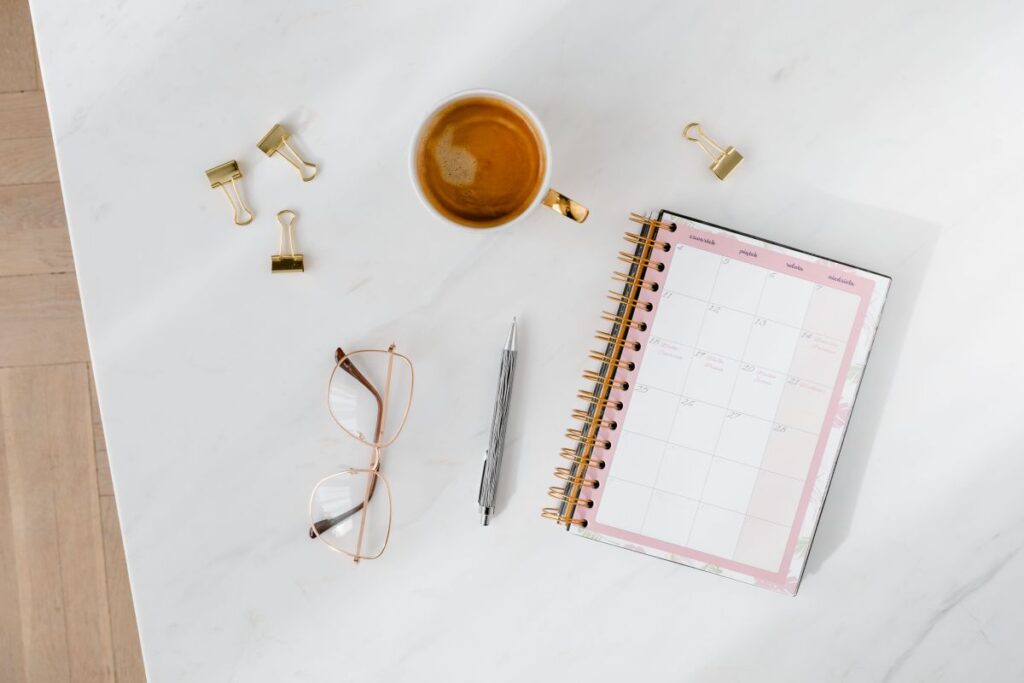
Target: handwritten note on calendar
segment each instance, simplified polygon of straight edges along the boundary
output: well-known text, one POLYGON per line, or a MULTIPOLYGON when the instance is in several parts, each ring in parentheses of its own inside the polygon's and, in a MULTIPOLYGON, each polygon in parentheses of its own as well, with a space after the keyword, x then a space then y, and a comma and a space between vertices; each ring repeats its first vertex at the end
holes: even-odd
POLYGON ((668 213, 663 218, 677 226, 673 232, 660 229, 658 239, 668 243, 664 272, 651 274, 658 290, 648 296, 654 311, 637 315, 647 330, 635 336, 642 348, 627 352, 636 369, 622 376, 630 386, 617 394, 624 406, 614 428, 600 434, 612 444, 583 534, 794 594, 852 405, 889 282, 888 278, 668 213))

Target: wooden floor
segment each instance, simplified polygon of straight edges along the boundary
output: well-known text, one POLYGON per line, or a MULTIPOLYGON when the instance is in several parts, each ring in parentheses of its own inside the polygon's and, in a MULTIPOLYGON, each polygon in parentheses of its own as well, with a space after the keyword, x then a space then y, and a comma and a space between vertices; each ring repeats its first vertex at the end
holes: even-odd
POLYGON ((145 680, 117 516, 97 404, 46 109, 38 68, 27 0, 0 0, 0 317, 0 679, 3 683, 85 681, 131 683, 145 680))

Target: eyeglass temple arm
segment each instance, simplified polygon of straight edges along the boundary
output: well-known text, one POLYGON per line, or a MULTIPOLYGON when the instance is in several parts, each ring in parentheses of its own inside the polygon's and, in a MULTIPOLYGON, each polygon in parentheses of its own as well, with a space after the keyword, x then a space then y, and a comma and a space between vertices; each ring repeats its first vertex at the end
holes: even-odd
POLYGON ((342 369, 353 377, 369 391, 374 397, 377 404, 377 413, 374 442, 379 443, 381 439, 383 416, 383 401, 378 391, 373 385, 355 366, 348 357, 341 347, 337 347, 335 355, 336 361, 342 369))
POLYGON ((335 517, 321 520, 316 522, 309 530, 309 535, 311 539, 315 539, 320 535, 328 531, 338 524, 344 521, 362 509, 363 505, 361 501, 357 506, 335 517))
MULTIPOLYGON (((375 443, 379 443, 381 438, 383 415, 383 401, 375 387, 369 381, 348 358, 342 347, 337 347, 335 357, 336 361, 344 371, 348 373, 367 389, 374 397, 378 406, 375 430, 375 443)), ((351 509, 334 517, 317 521, 309 531, 310 538, 314 539, 355 514, 364 508, 362 502, 351 509)), ((372 499, 376 484, 376 476, 371 481, 367 501, 372 499)), ((379 471, 379 461, 376 461, 373 466, 373 471, 379 471)))
MULTIPOLYGON (((309 538, 314 539, 344 521, 358 512, 363 509, 363 503, 361 502, 353 508, 336 516, 317 521, 309 530, 309 538)), ((373 477, 370 483, 370 491, 367 500, 371 500, 375 490, 377 478, 373 477)), ((373 469, 374 473, 379 471, 379 462, 373 469)))

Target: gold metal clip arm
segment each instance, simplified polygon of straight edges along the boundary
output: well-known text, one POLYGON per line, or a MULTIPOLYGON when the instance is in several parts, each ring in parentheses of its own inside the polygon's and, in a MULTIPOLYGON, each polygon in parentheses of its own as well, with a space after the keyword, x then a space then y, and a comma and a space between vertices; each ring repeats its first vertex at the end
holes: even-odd
POLYGON ((233 160, 205 171, 212 189, 218 188, 222 189, 233 211, 233 222, 240 227, 250 224, 254 219, 254 214, 246 205, 243 198, 239 181, 243 176, 237 161, 233 160))
POLYGON ((220 186, 232 207, 233 215, 233 222, 239 226, 245 226, 250 224, 254 219, 254 214, 246 205, 242 196, 240 188, 235 179, 231 179, 230 184, 232 192, 228 191, 227 185, 220 186))
POLYGON ((288 142, 291 134, 284 126, 278 123, 261 139, 256 146, 269 157, 278 154, 297 169, 303 181, 308 182, 312 180, 317 176, 319 169, 318 165, 302 158, 288 142), (307 169, 311 170, 308 174, 307 169))
POLYGON ((304 272, 304 255, 295 252, 294 241, 294 224, 297 218, 297 214, 289 208, 278 212, 276 216, 280 226, 279 247, 278 254, 271 257, 272 272, 304 272), (286 240, 288 247, 286 252, 285 247, 286 240))
POLYGON ((696 144, 713 160, 709 168, 720 180, 724 180, 739 164, 743 159, 742 155, 732 146, 726 148, 722 147, 705 134, 702 127, 699 123, 694 122, 688 124, 683 130, 683 137, 687 140, 696 144), (691 130, 696 129, 697 136, 691 136, 691 130), (709 147, 714 148, 714 153, 709 147))

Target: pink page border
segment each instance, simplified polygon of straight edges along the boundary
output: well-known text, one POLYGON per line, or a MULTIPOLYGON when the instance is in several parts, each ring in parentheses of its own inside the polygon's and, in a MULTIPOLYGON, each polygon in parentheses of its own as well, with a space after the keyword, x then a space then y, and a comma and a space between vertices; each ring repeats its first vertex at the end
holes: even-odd
MULTIPOLYGON (((659 283, 658 292, 645 292, 642 298, 654 304, 653 312, 637 311, 633 319, 647 323, 648 331, 652 328, 677 244, 686 244, 705 251, 756 265, 860 296, 860 303, 833 390, 814 455, 808 470, 800 500, 779 570, 774 572, 599 523, 596 518, 605 484, 611 468, 620 432, 607 429, 599 431, 599 436, 612 444, 603 459, 608 463, 604 469, 592 469, 590 475, 602 484, 593 492, 594 507, 580 511, 580 516, 588 521, 588 530, 750 576, 762 583, 779 588, 786 587, 799 535, 809 507, 815 481, 823 460, 832 424, 836 418, 844 384, 842 378, 847 376, 875 286, 874 281, 834 262, 816 261, 781 251, 784 247, 763 243, 751 237, 749 242, 732 232, 720 232, 698 228, 688 221, 676 218, 677 231, 659 230, 658 239, 671 245, 669 252, 655 252, 655 258, 667 264, 663 272, 647 271, 645 280, 659 283)), ((635 383, 650 333, 633 331, 629 337, 641 343, 640 351, 623 350, 623 358, 635 362, 634 371, 618 370, 615 378, 626 380, 631 386, 635 383)), ((620 424, 629 409, 631 391, 614 390, 611 399, 623 402, 622 411, 616 411, 620 424)))

